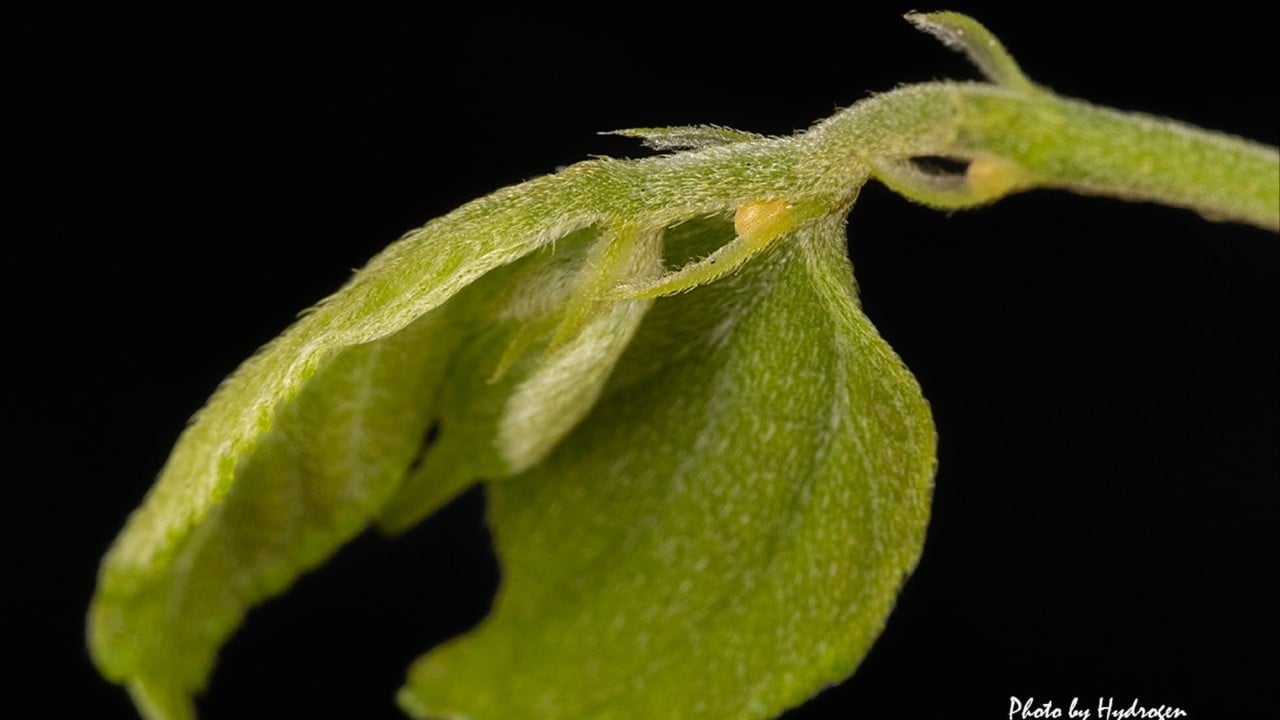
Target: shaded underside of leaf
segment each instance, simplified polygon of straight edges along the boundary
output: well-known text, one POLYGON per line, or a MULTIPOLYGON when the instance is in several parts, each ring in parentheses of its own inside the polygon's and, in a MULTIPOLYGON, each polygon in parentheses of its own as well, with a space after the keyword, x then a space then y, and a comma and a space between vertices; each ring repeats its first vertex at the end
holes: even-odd
POLYGON ((479 479, 501 479, 535 464, 588 413, 651 303, 643 300, 612 301, 599 298, 616 272, 629 276, 655 272, 661 263, 660 235, 656 232, 599 233, 589 228, 559 241, 553 252, 544 252, 481 280, 459 300, 474 306, 465 311, 470 334, 453 358, 442 385, 438 411, 441 435, 411 475, 380 512, 378 522, 385 531, 404 531, 479 479))
POLYGON ((505 578, 493 613, 478 629, 422 657, 412 669, 400 703, 417 718, 763 718, 776 714, 851 673, 881 629, 901 582, 918 558, 929 511, 935 431, 915 381, 855 305, 841 222, 832 218, 805 226, 730 279, 655 303, 593 412, 543 463, 521 476, 489 484, 490 518, 505 578))

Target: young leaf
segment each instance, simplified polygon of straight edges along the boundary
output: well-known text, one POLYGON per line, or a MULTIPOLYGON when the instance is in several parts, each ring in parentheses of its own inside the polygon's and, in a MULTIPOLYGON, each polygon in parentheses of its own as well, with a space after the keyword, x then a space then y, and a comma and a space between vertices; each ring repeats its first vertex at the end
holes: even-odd
POLYGON ((494 612, 480 629, 427 655, 414 666, 400 702, 415 717, 552 718, 770 717, 851 673, 881 628, 902 581, 919 556, 929 509, 934 443, 930 414, 914 380, 855 305, 841 219, 828 218, 793 231, 739 274, 694 292, 657 301, 593 414, 542 464, 522 476, 490 486, 490 518, 505 577, 494 612))
POLYGON ((474 333, 473 300, 432 312, 478 277, 590 222, 579 205, 568 204, 556 188, 566 178, 554 175, 521 187, 518 201, 541 212, 544 223, 532 224, 509 189, 475 202, 405 237, 354 277, 348 285, 247 362, 227 380, 180 438, 158 481, 105 558, 89 620, 89 646, 103 675, 127 686, 146 717, 192 718, 191 694, 202 689, 217 650, 251 605, 286 588, 301 571, 313 567, 361 530, 398 484, 414 459, 431 420, 442 374, 465 336, 474 333))
POLYGON ((1024 74, 1016 62, 996 37, 973 18, 954 12, 914 13, 906 14, 905 18, 919 29, 933 35, 951 49, 964 53, 977 68, 993 83, 1015 90, 1027 92, 1035 91, 1036 87, 1024 74))
POLYGON ((218 649, 252 605, 280 591, 369 523, 402 531, 477 480, 490 481, 491 518, 505 578, 494 614, 477 630, 423 657, 399 698, 413 715, 459 717, 768 717, 852 673, 883 624, 900 583, 919 556, 928 509, 935 439, 927 408, 914 381, 857 308, 842 224, 862 184, 873 175, 909 198, 943 208, 973 207, 1019 191, 1048 187, 1170 203, 1221 219, 1280 229, 1280 157, 1275 148, 1054 96, 1026 79, 996 39, 964 15, 912 16, 918 25, 966 52, 994 83, 926 83, 872 97, 791 138, 768 138, 711 126, 623 131, 661 149, 694 149, 638 161, 587 161, 470 203, 397 242, 229 378, 181 436, 158 481, 104 560, 89 620, 90 651, 105 676, 128 687, 143 715, 156 720, 193 718, 192 694, 204 687, 218 649), (920 163, 934 156, 961 161, 964 172, 934 173, 920 163))
POLYGON ((694 149, 761 138, 762 135, 714 125, 648 128, 632 128, 603 133, 602 134, 639 138, 646 147, 660 151, 687 149, 694 149))
MULTIPOLYGON (((433 314, 386 340, 349 348, 324 361, 299 395, 280 409, 274 423, 235 464, 235 480, 188 534, 174 537, 163 549, 166 555, 143 569, 109 556, 90 617, 90 643, 97 663, 107 677, 126 683, 142 713, 149 718, 193 718, 190 695, 202 688, 217 650, 252 604, 287 587, 300 571, 316 565, 363 527, 372 510, 381 505, 412 458, 429 422, 434 392, 458 335, 433 314)), ((128 532, 143 532, 147 527, 135 519, 128 532)))
POLYGON ((525 469, 537 461, 589 411, 619 355, 627 345, 651 301, 603 302, 600 297, 621 272, 627 277, 644 277, 656 271, 660 262, 658 233, 627 230, 614 234, 572 236, 558 243, 556 253, 521 271, 484 279, 475 295, 488 311, 470 316, 475 338, 460 349, 444 382, 438 412, 440 436, 394 496, 379 513, 378 522, 386 531, 397 532, 408 528, 479 478, 497 479, 525 469))

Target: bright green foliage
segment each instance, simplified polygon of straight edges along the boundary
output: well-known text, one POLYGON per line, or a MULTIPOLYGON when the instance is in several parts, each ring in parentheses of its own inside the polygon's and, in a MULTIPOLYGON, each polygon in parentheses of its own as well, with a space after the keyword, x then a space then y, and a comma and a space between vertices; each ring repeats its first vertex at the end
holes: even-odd
POLYGON ((182 434, 157 483, 105 558, 89 618, 89 646, 103 675, 128 687, 143 715, 154 720, 190 719, 220 647, 251 606, 280 591, 370 524, 401 532, 481 478, 487 485, 504 582, 493 614, 480 628, 421 658, 399 698, 407 712, 424 717, 769 717, 851 674, 882 627, 901 582, 919 557, 928 511, 935 439, 927 408, 914 381, 858 308, 844 245, 844 219, 864 182, 874 176, 913 200, 944 208, 979 206, 1015 191, 1052 187, 1187 206, 1209 217, 1280 229, 1280 156, 1271 148, 1162 120, 1103 109, 1055 96, 1027 80, 1001 45, 973 20, 951 13, 912 16, 913 22, 968 54, 992 82, 916 84, 868 99, 791 138, 770 138, 714 126, 620 130, 670 154, 633 161, 597 160, 496 192, 408 234, 232 375, 182 434), (936 155, 964 161, 964 173, 937 174, 915 162, 936 155))

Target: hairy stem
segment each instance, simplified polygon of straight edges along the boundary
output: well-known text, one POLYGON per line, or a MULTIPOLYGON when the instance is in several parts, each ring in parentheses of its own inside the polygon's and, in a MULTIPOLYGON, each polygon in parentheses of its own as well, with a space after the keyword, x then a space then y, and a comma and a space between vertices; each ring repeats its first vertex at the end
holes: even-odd
POLYGON ((1015 191, 1047 187, 1190 208, 1211 220, 1242 222, 1275 231, 1280 230, 1280 155, 1276 148, 1154 116, 1116 111, 1041 91, 1002 87, 988 84, 934 83, 906 87, 857 104, 815 128, 814 141, 872 168, 878 179, 909 198, 935 207, 956 208, 981 205, 1015 191), (923 169, 912 160, 940 156, 968 162, 967 173, 940 174, 923 169))

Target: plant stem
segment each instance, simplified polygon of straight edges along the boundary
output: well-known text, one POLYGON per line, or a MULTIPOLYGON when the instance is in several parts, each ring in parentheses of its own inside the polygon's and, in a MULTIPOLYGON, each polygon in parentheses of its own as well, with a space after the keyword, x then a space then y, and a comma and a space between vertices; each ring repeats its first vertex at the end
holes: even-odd
POLYGON ((1149 201, 1189 208, 1212 220, 1240 222, 1280 232, 1280 153, 1276 148, 1162 118, 1102 108, 1037 89, 1028 90, 973 83, 931 83, 902 88, 855 105, 816 127, 812 135, 819 146, 872 167, 878 178, 907 197, 936 207, 955 208, 984 204, 1011 192, 1040 187, 1060 188, 1082 193, 1149 201), (927 172, 911 160, 935 155, 969 162, 968 173, 950 175, 927 172))

